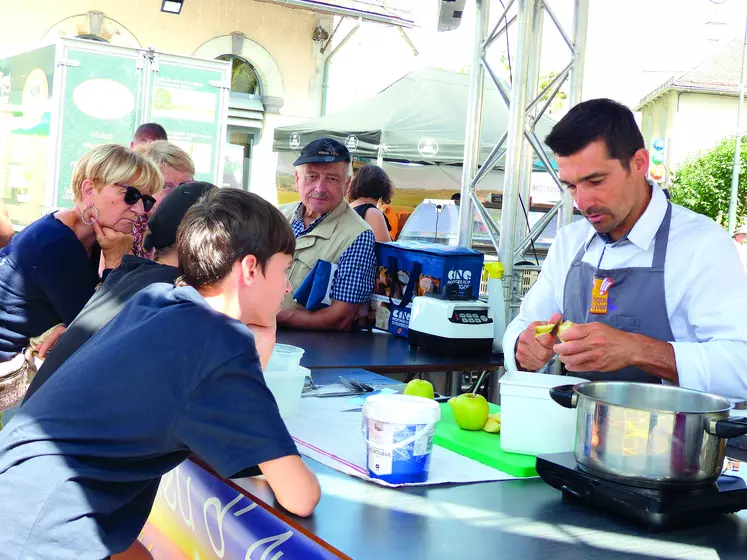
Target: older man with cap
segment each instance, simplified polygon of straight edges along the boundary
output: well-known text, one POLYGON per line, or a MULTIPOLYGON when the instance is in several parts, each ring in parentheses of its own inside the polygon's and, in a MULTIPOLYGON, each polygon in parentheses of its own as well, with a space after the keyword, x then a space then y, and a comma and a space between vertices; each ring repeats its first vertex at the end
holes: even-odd
POLYGON ((360 306, 368 301, 374 284, 376 262, 374 233, 368 225, 343 199, 352 176, 351 157, 345 146, 330 138, 321 138, 307 144, 294 164, 296 188, 302 202, 285 205, 279 208, 288 220, 296 237, 296 248, 289 278, 292 290, 286 297, 277 319, 279 325, 296 328, 318 330, 348 330, 355 319, 360 306), (329 304, 320 308, 309 308, 296 302, 294 295, 307 278, 315 273, 319 262, 329 263, 332 277, 328 296, 329 304))
POLYGON ((57 370, 59 366, 118 314, 130 298, 143 288, 158 282, 173 283, 180 275, 179 264, 175 248, 177 230, 186 212, 207 192, 216 187, 210 183, 198 182, 187 182, 176 188, 159 206, 148 222, 149 233, 144 242, 145 248, 153 253, 153 261, 132 255, 123 255, 121 265, 109 274, 106 280, 73 321, 50 352, 34 378, 25 396, 26 401, 57 370))

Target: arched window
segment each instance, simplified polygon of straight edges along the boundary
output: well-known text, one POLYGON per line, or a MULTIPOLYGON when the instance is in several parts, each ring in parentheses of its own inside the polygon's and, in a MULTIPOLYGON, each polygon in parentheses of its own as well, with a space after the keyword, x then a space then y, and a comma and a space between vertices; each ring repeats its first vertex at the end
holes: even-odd
POLYGON ((279 114, 284 98, 283 78, 277 63, 266 49, 240 32, 235 32, 210 39, 195 50, 194 55, 203 58, 215 58, 231 64, 232 74, 231 92, 229 101, 225 171, 222 184, 249 189, 253 163, 256 163, 257 177, 252 188, 261 195, 270 200, 277 197, 274 184, 268 184, 264 177, 274 171, 274 159, 271 151, 273 126, 265 126, 265 112, 279 114), (254 158, 255 149, 259 149, 260 158, 254 158), (263 129, 265 141, 261 142, 263 129))
POLYGON ((93 10, 84 14, 80 14, 68 17, 51 27, 41 39, 40 44, 46 44, 54 42, 60 37, 75 37, 100 42, 104 42, 127 47, 139 48, 140 44, 136 37, 123 25, 117 21, 110 18, 101 12, 93 10))
POLYGON ((232 66, 231 93, 255 95, 258 96, 262 95, 262 89, 260 80, 258 74, 252 65, 246 60, 240 56, 229 54, 217 56, 216 59, 231 62, 232 66))
POLYGON ((97 42, 109 43, 109 41, 100 36, 93 34, 79 34, 81 35, 77 35, 77 38, 94 41, 97 42))

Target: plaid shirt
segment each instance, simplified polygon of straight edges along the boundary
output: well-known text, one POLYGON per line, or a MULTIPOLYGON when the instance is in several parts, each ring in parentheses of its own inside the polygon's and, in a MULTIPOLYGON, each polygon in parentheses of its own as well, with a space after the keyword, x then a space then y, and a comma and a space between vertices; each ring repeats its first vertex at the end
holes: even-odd
MULTIPOLYGON (((355 304, 360 304, 368 301, 374 285, 376 265, 375 248, 375 237, 373 231, 369 229, 360 234, 353 242, 340 256, 337 269, 331 286, 330 297, 335 300, 355 304)), ((305 228, 303 218, 303 205, 299 205, 296 215, 291 225, 294 235, 298 238, 311 232, 328 214, 323 215, 305 228)))

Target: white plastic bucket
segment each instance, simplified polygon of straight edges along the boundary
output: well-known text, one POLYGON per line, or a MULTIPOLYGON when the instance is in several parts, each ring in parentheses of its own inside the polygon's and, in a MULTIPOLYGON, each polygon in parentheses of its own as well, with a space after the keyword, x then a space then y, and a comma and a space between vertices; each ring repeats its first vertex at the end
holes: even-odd
POLYGON ((396 394, 378 394, 366 399, 362 412, 362 432, 367 445, 367 467, 369 476, 393 484, 403 484, 427 481, 435 427, 440 418, 440 409, 438 403, 430 399, 420 397, 396 394))
POLYGON ((506 452, 533 455, 574 451, 576 422, 576 410, 563 408, 553 401, 548 391, 555 386, 582 383, 588 380, 575 377, 526 372, 509 371, 500 379, 501 411, 501 449, 506 452))
POLYGON ((293 370, 299 367, 301 359, 304 353, 304 349, 289 345, 283 344, 276 344, 274 348, 269 361, 264 371, 288 371, 293 370))
POLYGON ((283 371, 279 370, 266 370, 264 373, 265 382, 272 393, 278 406, 281 416, 285 419, 292 417, 296 412, 299 405, 304 383, 305 377, 310 374, 310 369, 298 366, 295 368, 283 371))

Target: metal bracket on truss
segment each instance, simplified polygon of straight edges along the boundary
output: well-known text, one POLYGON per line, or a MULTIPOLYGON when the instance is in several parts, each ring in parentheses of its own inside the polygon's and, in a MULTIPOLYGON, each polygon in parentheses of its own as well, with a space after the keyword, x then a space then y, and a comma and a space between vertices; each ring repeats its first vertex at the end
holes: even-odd
MULTIPOLYGON (((526 228, 517 219, 520 195, 529 203, 531 172, 534 153, 563 193, 560 181, 535 131, 535 127, 565 82, 570 78, 569 102, 571 106, 580 101, 588 16, 589 0, 574 0, 574 16, 572 38, 566 33, 547 0, 508 0, 493 29, 488 32, 490 0, 475 0, 476 18, 472 72, 471 76, 462 181, 462 189, 458 243, 462 246, 471 246, 473 214, 476 210, 497 250, 507 277, 513 279, 514 261, 519 260, 533 241, 537 239, 556 213, 561 212, 559 224, 571 223, 573 210, 572 203, 566 194, 525 236, 526 228), (479 167, 480 135, 485 73, 489 76, 509 109, 508 129, 493 148, 483 164, 479 167), (557 29, 570 51, 570 62, 541 92, 537 93, 541 51, 543 22, 546 16, 557 29), (511 94, 489 66, 485 52, 515 23, 519 26, 511 94), (496 225, 475 195, 476 186, 504 155, 506 159, 503 202, 500 225, 496 225), (515 15, 508 17, 515 4, 515 15), (516 239, 520 230, 522 238, 516 239)), ((506 282, 508 310, 516 307, 519 292, 512 282, 506 282)))

